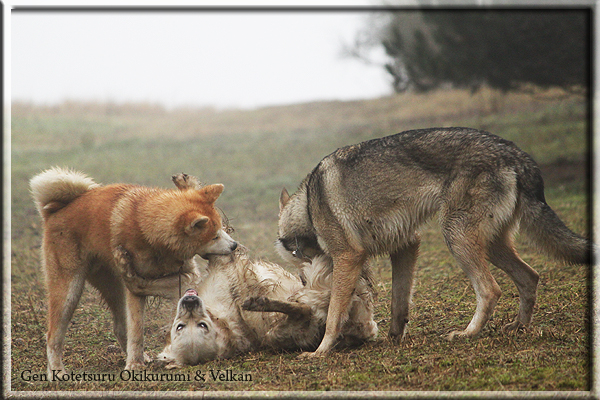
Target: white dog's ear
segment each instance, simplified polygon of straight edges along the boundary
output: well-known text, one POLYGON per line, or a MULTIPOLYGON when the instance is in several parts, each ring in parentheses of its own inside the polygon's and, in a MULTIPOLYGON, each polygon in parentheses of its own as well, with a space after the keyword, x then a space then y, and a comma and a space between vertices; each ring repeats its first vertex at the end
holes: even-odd
POLYGON ((181 368, 184 366, 175 361, 173 361, 165 366, 165 368, 169 370, 172 369, 176 369, 181 368))
POLYGON ((290 198, 290 196, 286 188, 284 187, 282 190, 279 201, 279 207, 280 213, 285 206, 288 202, 290 198))
POLYGON ((166 369, 171 369, 180 368, 184 366, 176 360, 173 355, 171 349, 171 344, 169 343, 164 349, 157 357, 157 361, 167 364, 165 366, 166 369))

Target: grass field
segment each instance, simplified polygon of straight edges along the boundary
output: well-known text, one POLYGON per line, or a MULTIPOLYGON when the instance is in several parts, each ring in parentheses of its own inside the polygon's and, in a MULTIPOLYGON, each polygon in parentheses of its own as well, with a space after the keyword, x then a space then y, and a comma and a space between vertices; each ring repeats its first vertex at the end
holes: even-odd
MULTIPOLYGON (((479 338, 447 342, 443 336, 452 330, 466 327, 475 310, 475 297, 470 284, 445 247, 435 221, 424 227, 407 339, 396 347, 386 339, 390 304, 390 264, 386 259, 375 260, 378 288, 376 316, 380 329, 380 339, 359 348, 337 351, 322 360, 298 359, 296 353, 259 352, 188 368, 140 380, 121 374, 125 356, 116 346, 110 315, 96 292, 87 286, 67 334, 64 361, 70 371, 114 374, 115 379, 96 382, 35 382, 32 374, 45 373, 45 289, 40 264, 41 222, 28 192, 28 180, 43 169, 56 165, 74 167, 103 183, 122 182, 171 187, 170 176, 181 171, 195 175, 207 183, 224 183, 225 191, 216 204, 226 213, 235 229, 234 237, 252 251, 252 256, 281 263, 272 246, 276 237, 279 193, 284 186, 292 191, 319 160, 340 146, 409 129, 439 126, 466 126, 485 129, 514 141, 541 164, 546 182, 546 200, 575 232, 587 235, 589 227, 588 169, 588 107, 585 99, 548 92, 535 96, 487 91, 474 95, 464 91, 443 91, 425 95, 407 94, 360 102, 324 102, 246 111, 199 109, 167 110, 151 105, 80 104, 70 103, 52 107, 12 104, 12 167, 11 338, 10 384, 13 391, 65 390, 70 391, 224 391, 586 391, 590 389, 589 269, 581 266, 563 266, 538 254, 523 240, 517 241, 520 254, 541 276, 533 324, 530 331, 504 335, 500 328, 515 317, 519 301, 515 286, 499 269, 491 270, 504 293, 491 320, 479 338), (221 381, 212 377, 218 370, 251 375, 252 381, 221 381)), ((149 307, 145 332, 147 352, 155 356, 163 349, 163 327, 172 320, 174 304, 165 301, 149 307)), ((167 372, 150 365, 147 374, 167 372)))

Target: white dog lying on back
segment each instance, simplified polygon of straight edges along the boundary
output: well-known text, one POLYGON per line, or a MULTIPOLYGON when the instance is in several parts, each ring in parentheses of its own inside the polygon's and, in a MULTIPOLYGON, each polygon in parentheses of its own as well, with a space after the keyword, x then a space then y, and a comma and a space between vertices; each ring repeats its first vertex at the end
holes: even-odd
MULTIPOLYGON (((305 263, 299 276, 295 276, 276 264, 249 260, 246 249, 241 244, 233 254, 225 256, 211 256, 206 270, 199 270, 198 276, 200 280, 195 289, 189 289, 179 301, 175 318, 165 348, 158 356, 158 360, 167 363, 166 368, 175 368, 187 365, 194 365, 214 359, 228 358, 238 354, 261 349, 314 350, 320 342, 324 334, 330 298, 332 263, 327 257, 317 257, 310 263, 305 263)), ((354 345, 376 338, 378 328, 373 319, 373 288, 366 268, 353 295, 343 327, 341 345, 354 345)), ((156 291, 154 286, 161 285, 160 280, 146 280, 134 274, 125 277, 131 290, 156 291)))

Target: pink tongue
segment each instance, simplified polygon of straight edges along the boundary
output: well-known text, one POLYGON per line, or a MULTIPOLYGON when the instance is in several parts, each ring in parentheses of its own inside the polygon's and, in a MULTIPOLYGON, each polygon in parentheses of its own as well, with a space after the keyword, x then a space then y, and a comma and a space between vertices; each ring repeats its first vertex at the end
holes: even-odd
POLYGON ((184 295, 190 295, 197 296, 198 294, 196 290, 192 289, 188 289, 185 293, 184 295))

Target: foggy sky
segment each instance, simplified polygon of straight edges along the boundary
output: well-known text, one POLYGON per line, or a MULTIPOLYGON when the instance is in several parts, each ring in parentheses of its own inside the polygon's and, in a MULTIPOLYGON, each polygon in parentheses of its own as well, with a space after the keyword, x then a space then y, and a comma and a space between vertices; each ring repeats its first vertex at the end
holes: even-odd
POLYGON ((365 25, 366 12, 346 11, 329 12, 210 12, 202 11, 168 12, 145 11, 125 12, 114 11, 56 12, 11 12, 11 86, 12 100, 53 103, 69 100, 158 103, 168 107, 189 106, 241 107, 246 108, 321 100, 348 100, 377 97, 389 94, 391 90, 389 78, 380 66, 370 66, 342 55, 344 46, 352 43, 357 30, 365 25))

